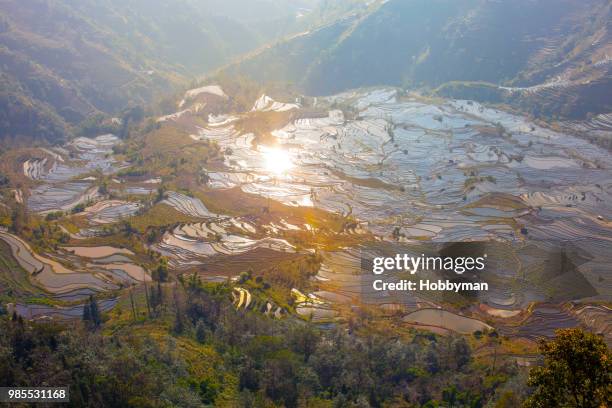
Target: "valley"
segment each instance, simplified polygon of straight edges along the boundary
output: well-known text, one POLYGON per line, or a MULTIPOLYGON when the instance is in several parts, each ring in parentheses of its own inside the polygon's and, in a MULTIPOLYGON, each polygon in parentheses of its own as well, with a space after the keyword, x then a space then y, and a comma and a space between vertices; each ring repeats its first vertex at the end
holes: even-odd
MULTIPOLYGON (((121 288, 152 279, 150 270, 161 256, 172 274, 197 274, 207 280, 236 279, 244 271, 265 276, 274 263, 316 256, 320 266, 291 289, 306 293, 299 303, 283 312, 321 322, 341 321, 344 306, 379 307, 382 312, 404 313, 408 325, 455 331, 451 317, 446 324, 424 312, 433 306, 479 320, 485 325, 517 337, 548 336, 568 322, 578 323, 574 309, 610 301, 607 266, 612 260, 605 248, 612 238, 610 220, 611 169, 608 151, 579 139, 547 129, 519 116, 467 100, 428 100, 394 88, 362 89, 327 97, 298 98, 296 102, 281 102, 264 95, 246 112, 222 112, 222 104, 231 98, 217 85, 188 91, 177 107, 184 113, 158 118, 158 126, 179 129, 190 141, 183 147, 214 146, 221 154, 215 163, 194 171, 205 172, 205 181, 190 190, 178 176, 164 176, 153 171, 130 177, 130 165, 113 153, 113 146, 125 143, 110 135, 89 139, 80 137, 64 147, 45 150, 14 166, 32 183, 24 201, 31 212, 56 219, 68 242, 60 250, 44 251, 56 260, 42 258, 15 236, 5 233, 1 238, 14 248, 13 255, 40 288, 53 296, 71 290, 121 294, 121 288), (488 267, 480 276, 491 288, 473 297, 436 295, 432 292, 412 293, 373 292, 374 276, 361 267, 362 259, 390 252, 418 254, 435 251, 453 242, 481 242, 488 256, 488 267), (228 196, 252 197, 260 206, 239 214, 210 200, 228 196), (148 242, 117 248, 101 245, 136 229, 149 234, 148 242), (163 209, 168 214, 147 225, 146 213, 163 209), (310 222, 307 212, 320 211, 331 220, 310 222), (258 122, 271 115, 279 118, 264 132, 258 122), (62 265, 94 268, 90 273, 79 273, 62 265)), ((589 327, 610 339, 609 317, 606 312, 589 327)))
POLYGON ((68 387, 70 407, 379 408, 507 408, 606 407, 612 405, 612 250, 612 172, 611 3, 607 0, 127 0, 0 0, 0 387, 68 387))

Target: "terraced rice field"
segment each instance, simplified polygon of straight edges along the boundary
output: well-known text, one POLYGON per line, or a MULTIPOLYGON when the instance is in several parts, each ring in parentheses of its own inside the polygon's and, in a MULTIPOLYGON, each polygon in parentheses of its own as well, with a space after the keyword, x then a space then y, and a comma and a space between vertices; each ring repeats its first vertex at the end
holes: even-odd
POLYGON ((121 254, 134 255, 132 251, 124 248, 117 248, 109 246, 99 246, 97 247, 63 247, 62 249, 81 257, 85 257, 94 259, 101 258, 105 258, 114 255, 121 254))
MULTIPOLYGON (((51 260, 48 266, 43 264, 44 258, 27 253, 28 247, 17 239, 9 235, 1 235, 0 240, 0 296, 9 299, 19 299, 17 303, 9 301, 7 306, 10 314, 14 311, 25 318, 32 319, 62 319, 81 318, 83 306, 79 302, 86 299, 91 295, 99 294, 100 288, 94 284, 100 281, 85 280, 83 274, 70 274, 60 275, 54 272, 50 273, 43 269, 57 265, 51 260), (54 282, 67 284, 60 288, 54 287, 46 288, 43 283, 50 277, 55 278, 54 282), (43 267, 39 273, 33 268, 43 267)), ((109 310, 115 303, 114 299, 100 300, 99 305, 102 310, 109 310)))
POLYGON ((578 326, 580 322, 568 312, 557 305, 551 305, 543 304, 537 306, 531 315, 517 327, 509 327, 501 326, 500 329, 503 334, 508 335, 512 335, 526 338, 534 340, 544 337, 553 337, 555 329, 564 328, 569 328, 578 326))
POLYGON ((83 211, 82 216, 86 216, 91 224, 107 224, 116 222, 122 219, 126 219, 136 214, 142 207, 141 203, 123 201, 121 200, 105 200, 88 207, 83 211))
POLYGON ((570 311, 575 318, 595 331, 608 339, 612 336, 612 324, 609 319, 609 315, 612 311, 609 307, 601 305, 596 305, 592 306, 588 305, 586 306, 580 306, 570 311))
POLYGON ((216 85, 209 85, 211 86, 206 86, 189 90, 185 93, 184 97, 179 104, 178 107, 181 108, 189 101, 193 100, 193 99, 202 94, 208 94, 215 95, 222 98, 227 98, 227 96, 224 92, 222 88, 216 85))
POLYGON ((5 242, 0 239, 0 295, 17 298, 38 297, 46 294, 42 289, 34 285, 28 278, 28 274, 19 264, 12 255, 11 247, 5 242))
POLYGON ((214 216, 204 205, 199 199, 175 192, 170 191, 165 194, 166 198, 161 202, 172 207, 183 214, 194 217, 205 218, 214 216))
POLYGON ((248 289, 236 286, 233 289, 232 293, 233 303, 237 310, 244 310, 255 309, 269 317, 280 319, 286 315, 286 310, 275 304, 271 300, 263 301, 255 301, 252 294, 248 289))
POLYGON ((295 109, 299 109, 299 105, 292 103, 285 103, 276 101, 264 94, 255 102, 252 111, 263 111, 261 112, 272 111, 281 112, 290 110, 295 109))
MULTIPOLYGON (((209 187, 215 189, 235 188, 292 206, 310 206, 353 217, 380 241, 399 246, 406 252, 422 241, 437 243, 468 241, 502 242, 507 245, 504 251, 492 248, 493 258, 485 276, 493 289, 477 299, 494 312, 491 316, 504 320, 534 302, 610 301, 612 294, 612 253, 609 249, 612 239, 612 172, 609 152, 581 139, 540 127, 524 118, 470 101, 454 100, 433 104, 414 98, 400 96, 394 88, 354 91, 315 100, 317 110, 328 109, 328 117, 308 117, 304 115, 272 133, 278 142, 274 147, 257 145, 253 134, 238 132, 233 118, 214 119, 192 136, 195 140, 216 141, 226 153, 226 170, 211 172, 209 187), (549 268, 551 259, 559 261, 564 255, 570 259, 571 269, 549 268), (351 107, 356 117, 349 120, 331 104, 351 107)), ((412 296, 390 294, 387 299, 369 299, 367 288, 372 281, 358 268, 361 248, 349 249, 329 255, 316 279, 322 293, 338 298, 415 308, 419 302, 443 302, 419 294, 412 296)), ((566 321, 537 308, 523 331, 516 334, 528 337, 534 332, 550 333, 548 326, 564 327, 566 321)), ((299 105, 277 103, 264 97, 257 101, 253 110, 301 109, 299 105)), ((590 127, 607 129, 608 119, 605 115, 595 119, 590 127)))
POLYGON ((45 172, 45 166, 47 162, 47 158, 38 159, 36 158, 34 159, 29 159, 23 163, 23 171, 25 176, 33 180, 39 180, 45 172))
POLYGON ((27 281, 40 292, 50 296, 54 299, 68 301, 84 299, 92 294, 118 289, 123 286, 138 282, 151 280, 147 271, 132 261, 127 255, 133 255, 129 250, 104 246, 100 247, 64 247, 65 256, 60 253, 52 255, 42 255, 35 253, 28 244, 14 235, 4 232, 0 232, 0 240, 9 247, 13 258, 22 269, 28 274, 27 281), (61 262, 70 262, 74 267, 68 268, 61 262))
MULTIPOLYGON (((64 320, 81 319, 83 312, 83 305, 67 306, 54 306, 35 304, 16 303, 9 306, 9 311, 14 311, 19 315, 27 319, 40 320, 45 320, 49 319, 58 320, 64 320)), ((98 302, 99 310, 103 312, 110 310, 116 305, 117 301, 116 299, 103 299, 98 302)))
MULTIPOLYGON (((48 156, 42 159, 31 158, 23 163, 24 174, 34 180, 36 184, 29 192, 26 203, 30 210, 42 214, 53 212, 71 213, 77 206, 88 206, 76 216, 86 219, 88 226, 77 233, 70 233, 71 238, 80 239, 101 235, 101 226, 114 223, 138 214, 142 207, 140 203, 116 199, 110 200, 99 192, 98 179, 91 173, 100 172, 105 175, 110 175, 121 169, 124 165, 116 162, 112 154, 112 147, 119 141, 114 135, 103 135, 95 138, 78 138, 69 143, 65 148, 58 148, 54 151, 41 149, 48 156)), ((149 194, 155 191, 156 187, 145 187, 128 183, 124 187, 121 180, 113 178, 109 190, 118 195, 140 193, 149 194), (135 188, 143 191, 132 192, 135 188), (116 189, 118 184, 124 189, 116 189)), ((140 183, 145 186, 150 186, 158 183, 157 178, 140 183)))
POLYGON ((478 320, 452 313, 442 309, 423 309, 407 314, 403 319, 405 322, 413 324, 418 327, 421 326, 433 326, 459 333, 466 334, 471 334, 477 331, 492 330, 492 327, 478 320))
MULTIPOLYGON (((312 282, 312 293, 294 292, 296 312, 304 318, 323 323, 336 319, 340 305, 373 305, 404 314, 405 325, 441 332, 467 333, 492 328, 481 320, 449 311, 465 305, 504 334, 531 339, 552 335, 555 328, 583 325, 610 337, 611 312, 600 304, 612 301, 612 161, 608 152, 581 139, 537 126, 524 118, 469 101, 449 100, 433 104, 416 97, 401 96, 396 89, 357 90, 314 100, 311 114, 297 103, 275 101, 263 94, 245 114, 208 114, 208 123, 203 125, 203 98, 228 98, 220 87, 212 86, 187 91, 178 112, 159 119, 186 124, 191 116, 200 115, 190 128, 193 141, 215 142, 225 154, 225 164, 207 172, 209 191, 235 189, 292 207, 313 207, 346 217, 352 224, 336 233, 358 236, 357 243, 334 250, 317 247, 323 262, 312 282), (390 253, 433 254, 449 242, 481 242, 488 256, 486 270, 476 278, 489 282, 489 291, 464 296, 415 291, 375 291, 372 286, 375 276, 364 267, 363 260, 390 253), (297 113, 294 120, 270 132, 274 143, 262 144, 260 136, 242 129, 240 119, 275 111, 297 113)), ((166 256, 175 271, 197 271, 214 279, 236 275, 254 266, 262 268, 315 249, 298 249, 285 234, 301 232, 317 233, 309 224, 294 225, 284 219, 258 221, 266 217, 232 217, 211 212, 199 198, 169 190, 162 203, 195 220, 171 227, 149 248, 166 256)), ((61 253, 37 255, 21 240, 6 233, 0 235, 21 267, 31 275, 33 285, 57 297, 78 298, 151 279, 130 251, 109 247, 65 247, 61 253)), ((25 199, 34 212, 68 211, 78 204, 100 199, 92 169, 111 175, 120 165, 109 155, 117 138, 106 135, 94 139, 76 138, 69 147, 75 158, 32 159, 24 162, 24 173, 38 184, 25 199)), ((103 226, 137 214, 142 206, 129 201, 104 199, 87 207, 82 215, 90 225, 71 238, 95 236, 103 226)), ((152 194, 161 180, 155 178, 130 184, 118 179, 111 189, 132 194, 152 194)), ((565 124, 589 131, 609 131, 609 118, 603 115, 586 124, 565 124)), ((235 306, 240 309, 252 308, 247 288, 235 288, 235 306)), ((418 279, 446 278, 436 272, 421 272, 418 279)), ((283 314, 280 308, 270 304, 266 314, 283 314)), ((387 282, 407 278, 401 274, 392 274, 387 282)))
POLYGON ((381 94, 354 96, 354 104, 362 109, 359 120, 345 122, 340 112, 331 110, 328 118, 300 119, 274 133, 293 167, 282 175, 269 174, 265 148, 252 145, 252 136, 236 134, 232 127, 216 128, 215 136, 204 131, 202 137, 218 140, 232 148, 228 162, 233 171, 211 173, 211 188, 226 188, 239 186, 246 192, 258 194, 291 205, 315 205, 331 211, 353 215, 368 222, 371 231, 386 237, 398 225, 407 237, 436 239, 442 241, 481 238, 485 239, 496 238, 511 239, 513 234, 511 223, 489 223, 499 217, 472 217, 461 212, 464 207, 493 192, 502 192, 516 196, 548 191, 551 183, 582 189, 575 184, 583 177, 596 181, 584 187, 591 189, 594 184, 602 185, 601 195, 609 196, 608 170, 593 168, 594 163, 605 163, 608 154, 580 140, 558 143, 561 137, 541 128, 532 132, 528 124, 510 115, 458 101, 439 106, 426 105, 415 101, 397 102, 392 90, 381 94), (500 121, 511 133, 511 137, 483 133, 478 129, 500 121), (572 151, 585 149, 583 160, 572 151))
POLYGON ((88 182, 80 182, 69 182, 58 184, 48 184, 40 186, 33 190, 27 202, 28 207, 36 212, 43 213, 57 211, 71 211, 75 206, 94 200, 99 196, 98 191, 98 187, 92 185, 88 182))
POLYGON ((106 174, 116 171, 119 167, 112 157, 112 147, 118 140, 114 135, 102 135, 93 139, 85 138, 78 138, 72 141, 68 147, 74 152, 74 157, 70 160, 55 160, 51 168, 47 172, 42 172, 42 162, 33 162, 29 160, 24 163, 24 172, 32 178, 40 182, 39 186, 31 190, 30 195, 27 200, 27 205, 31 211, 42 213, 56 211, 69 211, 77 205, 92 201, 98 197, 98 187, 93 184, 94 179, 86 178, 78 180, 79 176, 89 173, 95 170, 99 170, 106 174))
POLYGON ((292 290, 292 294, 295 300, 295 307, 297 314, 310 321, 317 323, 322 323, 332 321, 339 316, 339 312, 335 310, 332 303, 322 300, 321 298, 314 294, 305 295, 295 288, 292 290))
POLYGON ((172 266, 179 269, 202 265, 204 260, 218 255, 231 256, 242 255, 260 249, 289 254, 295 253, 295 248, 285 240, 271 237, 253 238, 248 237, 257 231, 249 222, 243 222, 230 218, 211 220, 206 222, 180 225, 173 230, 166 232, 159 243, 154 245, 153 249, 168 257, 172 266))
POLYGON ((30 274, 31 278, 35 282, 46 291, 55 294, 64 294, 81 289, 91 289, 95 291, 100 291, 116 289, 118 286, 105 276, 93 273, 81 272, 74 271, 69 269, 56 260, 39 255, 34 252, 27 243, 11 234, 0 232, 0 238, 10 246, 13 256, 18 262, 20 266, 30 274))

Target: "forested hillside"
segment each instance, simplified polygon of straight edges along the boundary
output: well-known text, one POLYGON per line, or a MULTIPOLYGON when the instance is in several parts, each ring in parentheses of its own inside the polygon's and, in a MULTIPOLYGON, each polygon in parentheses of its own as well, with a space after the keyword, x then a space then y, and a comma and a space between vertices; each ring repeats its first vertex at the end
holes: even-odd
POLYGON ((197 76, 226 63, 238 54, 246 52, 279 35, 283 35, 299 26, 293 24, 300 10, 306 15, 317 1, 285 4, 282 8, 273 2, 259 2, 257 10, 269 18, 247 19, 248 14, 235 3, 231 8, 229 3, 217 14, 213 3, 187 0, 176 1, 154 0, 101 0, 0 0, 0 13, 0 138, 25 143, 32 139, 61 140, 71 133, 71 128, 98 113, 120 116, 122 109, 151 102, 184 86, 197 76))
POLYGON ((307 94, 326 95, 362 86, 392 85, 413 89, 434 89, 443 86, 439 94, 449 97, 462 97, 498 102, 509 101, 538 114, 557 115, 574 118, 584 118, 588 112, 601 113, 612 109, 608 95, 611 89, 610 72, 610 2, 591 0, 585 2, 540 0, 536 1, 500 2, 477 0, 410 0, 393 0, 386 2, 373 2, 367 10, 351 13, 341 20, 280 44, 228 68, 227 72, 249 75, 259 81, 289 81, 298 83, 307 94))

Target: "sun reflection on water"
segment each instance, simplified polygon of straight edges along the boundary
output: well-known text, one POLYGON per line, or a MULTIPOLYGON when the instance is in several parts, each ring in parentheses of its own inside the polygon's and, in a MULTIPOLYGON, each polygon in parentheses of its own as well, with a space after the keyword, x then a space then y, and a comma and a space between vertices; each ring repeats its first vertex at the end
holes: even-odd
POLYGON ((262 151, 264 162, 265 167, 267 171, 276 175, 281 175, 286 173, 291 170, 294 166, 292 161, 288 152, 282 149, 274 147, 275 148, 269 148, 265 147, 262 151))

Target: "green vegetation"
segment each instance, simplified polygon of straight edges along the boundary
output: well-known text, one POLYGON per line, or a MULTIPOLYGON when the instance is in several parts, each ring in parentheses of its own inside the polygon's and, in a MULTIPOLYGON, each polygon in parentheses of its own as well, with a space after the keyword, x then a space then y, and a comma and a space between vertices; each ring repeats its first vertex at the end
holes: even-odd
POLYGON ((542 343, 540 349, 544 357, 544 366, 533 368, 530 374, 528 384, 536 389, 533 394, 527 401, 525 407, 531 408, 542 407, 553 407, 599 408, 612 405, 612 356, 603 339, 593 334, 585 332, 579 329, 564 329, 556 331, 557 336, 554 340, 542 343))
POLYGON ((434 93, 442 97, 459 99, 476 100, 480 102, 493 103, 500 103, 504 101, 505 92, 496 85, 494 84, 483 82, 457 81, 450 81, 435 89, 434 93))
MULTIPOLYGON (((519 330, 538 317, 532 304, 529 310, 491 310, 480 297, 461 294, 419 295, 417 307, 434 311, 440 304, 456 313, 481 317, 500 331, 484 329, 463 337, 433 324, 426 333, 405 318, 407 308, 392 301, 383 308, 344 298, 364 282, 343 272, 359 269, 350 257, 330 257, 327 272, 338 270, 338 279, 314 279, 330 251, 368 249, 364 242, 390 243, 363 230, 370 220, 356 220, 351 207, 336 214, 314 207, 284 205, 270 197, 245 193, 240 186, 226 189, 208 186, 213 172, 228 170, 224 158, 231 148, 225 143, 194 137, 213 115, 228 114, 236 132, 255 134, 254 144, 275 145, 273 132, 300 118, 326 118, 329 109, 341 109, 348 121, 369 115, 350 98, 343 102, 303 97, 304 108, 281 112, 251 112, 252 103, 263 93, 283 101, 293 101, 299 89, 316 96, 354 87, 388 85, 403 87, 397 99, 441 102, 441 97, 466 98, 518 107, 536 118, 582 118, 599 111, 609 112, 610 79, 591 63, 582 65, 587 51, 598 46, 594 33, 607 26, 611 8, 596 0, 559 8, 542 2, 448 0, 324 1, 316 5, 309 0, 285 2, 220 0, 192 1, 5 0, 0 15, 0 139, 24 145, 58 143, 72 137, 114 133, 121 139, 108 154, 122 171, 83 170, 69 181, 86 179, 103 197, 128 201, 134 212, 123 212, 123 203, 99 202, 106 214, 97 218, 85 209, 93 202, 81 203, 68 210, 36 215, 24 203, 36 187, 54 183, 24 176, 24 160, 46 158, 45 171, 58 151, 68 165, 94 167, 75 145, 64 144, 65 151, 0 147, 0 225, 29 243, 36 253, 79 272, 102 274, 122 262, 141 268, 129 276, 104 273, 118 285, 91 296, 80 288, 57 296, 43 291, 19 264, 4 241, 0 241, 0 386, 71 386, 70 406, 113 407, 440 407, 609 407, 612 403, 610 354, 603 339, 577 329, 558 331, 556 339, 542 344, 543 363, 529 371, 517 363, 534 353, 535 343, 519 337, 519 330), (188 87, 219 84, 229 98, 202 93, 179 104, 190 80, 267 41, 308 26, 309 31, 271 45, 188 87), (201 238, 201 253, 159 244, 165 234, 181 224, 204 222, 209 229, 180 226, 201 238), (163 202, 171 190, 199 199, 213 215, 202 218, 186 215, 163 202), (561 74, 557 67, 567 65, 581 82, 570 92, 555 86, 543 93, 521 90, 561 74), (34 303, 42 308, 71 307, 69 322, 55 317, 29 321, 11 311, 17 302, 20 309, 34 303), (262 247, 242 253, 249 241, 267 237, 289 241, 292 250, 262 247), (110 256, 69 255, 66 246, 113 246, 110 256), (551 44, 568 33, 558 50, 543 56, 541 43, 551 44), (565 21, 589 21, 584 31, 568 29, 565 21), (192 109, 174 120, 157 120, 157 115, 192 109), (331 313, 318 320, 306 305, 331 313), (297 12, 306 14, 302 20, 285 28, 283 22, 298 20, 297 12), (322 291, 340 300, 328 303, 322 291), (488 312, 513 313, 507 319, 488 312)), ((369 167, 371 177, 337 168, 321 169, 343 180, 318 195, 317 186, 310 189, 311 197, 338 209, 326 192, 342 191, 349 197, 374 188, 398 197, 412 187, 386 183, 385 159, 369 167)), ((513 230, 485 228, 502 222, 527 239, 540 233, 512 218, 530 219, 537 214, 522 197, 491 193, 459 211, 484 207, 517 209, 504 219, 476 224, 502 237, 513 230)), ((549 285, 544 292, 550 302, 564 302, 560 287, 582 288, 581 300, 597 294, 565 254, 547 265, 563 277, 562 285, 546 275, 535 275, 549 285)), ((410 214, 385 211, 383 225, 396 241, 428 240, 408 230, 425 229, 425 195, 410 214)), ((382 135, 382 153, 395 154, 407 133, 422 131, 390 120, 382 135)), ((433 117, 441 131, 424 131, 424 138, 442 136, 469 148, 447 117, 451 109, 433 117)), ((502 124, 465 125, 476 137, 518 142, 502 124)), ((498 182, 477 164, 464 170, 464 202, 478 183, 498 182)), ((339 133, 324 128, 318 137, 340 139, 362 130, 348 126, 339 133)), ((525 272, 515 285, 542 284, 525 272)), ((437 169, 431 176, 454 186, 453 180, 437 169)), ((590 221, 604 229, 604 214, 590 221)), ((465 229, 461 222, 451 228, 459 234, 465 229)), ((37 267, 33 277, 52 272, 37 267)), ((366 121, 373 135, 378 122, 366 121)), ((593 164, 572 153, 585 167, 593 164)), ((452 208, 438 201, 437 211, 452 208)), ((304 175, 312 170, 304 159, 304 175)))
POLYGON ((505 382, 519 373, 515 365, 498 361, 494 368, 476 356, 465 338, 452 336, 446 338, 412 332, 400 337, 396 333, 380 332, 366 323, 352 322, 349 332, 341 324, 331 330, 320 330, 315 326, 291 319, 274 320, 257 311, 235 311, 229 300, 230 285, 203 283, 193 276, 176 287, 161 285, 153 308, 156 313, 143 318, 143 298, 132 298, 134 309, 129 304, 101 317, 102 330, 83 330, 96 327, 90 311, 84 325, 33 324, 11 316, 0 317, 0 386, 25 384, 35 386, 46 380, 49 385, 71 384, 71 406, 93 405, 98 406, 265 406, 271 407, 326 406, 449 406, 482 406, 489 401, 495 401, 505 382), (42 369, 46 376, 38 376, 42 369))
POLYGON ((101 318, 100 314, 99 307, 96 300, 93 296, 90 296, 89 301, 83 305, 83 314, 82 318, 86 325, 92 328, 96 328, 100 326, 101 322, 101 318))
POLYGON ((259 2, 255 8, 262 21, 274 21, 279 30, 268 30, 265 24, 255 23, 249 15, 244 15, 244 7, 228 8, 224 1, 212 7, 208 2, 175 1, 171 5, 159 0, 128 2, 113 0, 102 3, 92 0, 84 0, 77 3, 68 0, 23 2, 16 0, 8 0, 3 5, 0 18, 0 138, 16 140, 23 144, 35 139, 58 143, 74 135, 88 136, 117 131, 117 135, 124 136, 128 120, 124 113, 135 107, 154 102, 161 102, 165 96, 187 86, 191 78, 219 67, 240 53, 244 53, 277 36, 300 29, 298 24, 283 24, 293 22, 300 6, 290 3, 280 6, 275 2, 259 2), (223 18, 217 16, 221 7, 230 13, 223 18), (124 120, 121 124, 112 120, 114 116, 124 120))
POLYGON ((6 226, 13 232, 23 238, 36 248, 48 250, 57 248, 60 244, 66 244, 69 240, 69 235, 64 232, 60 227, 54 216, 44 218, 34 215, 29 214, 23 205, 14 204, 10 210, 10 215, 7 220, 6 226))
MULTIPOLYGON (((551 7, 547 2, 515 2, 509 1, 487 2, 446 0, 441 2, 391 0, 386 2, 371 2, 369 7, 353 7, 350 14, 318 29, 261 50, 226 68, 224 73, 244 75, 263 83, 288 82, 297 84, 304 93, 311 95, 327 95, 359 87, 389 85, 446 97, 509 104, 535 117, 585 119, 589 113, 609 113, 611 108, 609 96, 612 84, 607 68, 593 63, 593 55, 606 55, 606 41, 594 41, 606 28, 612 12, 609 1, 589 0, 562 8, 551 7), (511 92, 498 86, 522 88, 546 83, 560 76, 572 78, 569 82, 537 92, 511 92), (545 44, 558 44, 549 50, 545 44), (559 32, 563 33, 563 42, 558 39, 559 32), (574 23, 560 23, 571 19, 574 23)), ((348 2, 330 2, 330 9, 348 2)))
POLYGON ((107 133, 118 134, 120 127, 118 122, 114 122, 103 114, 99 113, 88 117, 79 123, 75 131, 77 135, 85 137, 95 137, 102 134, 109 134, 107 133))
POLYGON ((137 231, 143 234, 150 228, 169 226, 181 223, 196 222, 201 221, 200 219, 186 215, 163 203, 158 203, 142 214, 131 218, 130 221, 131 226, 137 231))
POLYGON ((17 299, 29 299, 44 295, 44 292, 30 283, 27 272, 22 269, 12 255, 10 247, 4 241, 0 241, 0 299, 6 302, 13 301, 17 299))
POLYGON ((291 111, 285 112, 278 112, 273 111, 269 112, 250 112, 239 121, 237 123, 235 127, 243 133, 250 132, 255 135, 255 139, 254 143, 266 145, 274 145, 276 140, 270 133, 274 130, 279 129, 291 122, 294 115, 291 111))
POLYGON ((129 144, 125 154, 134 166, 128 170, 124 170, 124 175, 131 175, 135 176, 152 173, 167 179, 172 179, 180 187, 188 189, 199 186, 200 174, 203 167, 213 167, 222 161, 222 156, 218 147, 215 143, 197 142, 190 138, 188 133, 177 125, 171 124, 166 124, 142 136, 135 137, 129 144))

